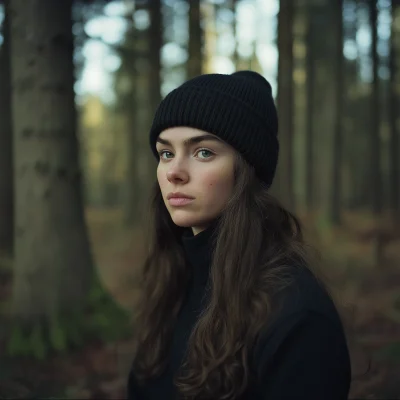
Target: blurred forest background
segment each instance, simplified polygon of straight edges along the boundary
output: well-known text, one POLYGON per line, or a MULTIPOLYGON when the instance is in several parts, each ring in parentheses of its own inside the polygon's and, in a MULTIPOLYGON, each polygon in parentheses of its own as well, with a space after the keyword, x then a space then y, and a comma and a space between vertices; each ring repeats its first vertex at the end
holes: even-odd
POLYGON ((143 224, 149 189, 156 179, 156 165, 148 144, 148 134, 154 111, 163 96, 190 77, 210 72, 227 73, 248 68, 262 74, 271 82, 279 111, 281 154, 273 193, 302 219, 310 242, 321 252, 323 269, 330 277, 339 299, 349 313, 349 339, 360 351, 354 352, 351 398, 400 399, 400 156, 400 0, 114 0, 0 0, 0 398, 124 398, 131 353, 130 339, 133 328, 130 324, 131 302, 138 290, 134 270, 143 258, 143 224))

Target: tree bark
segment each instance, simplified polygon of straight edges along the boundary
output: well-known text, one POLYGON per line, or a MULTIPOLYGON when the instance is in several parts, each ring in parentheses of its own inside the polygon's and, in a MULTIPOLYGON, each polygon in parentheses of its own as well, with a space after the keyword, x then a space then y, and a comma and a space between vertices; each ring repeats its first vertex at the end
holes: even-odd
MULTIPOLYGON (((150 8, 151 28, 149 32, 149 38, 150 72, 148 79, 148 89, 144 88, 143 92, 148 91, 150 95, 150 111, 144 112, 145 118, 145 126, 147 126, 146 132, 150 131, 153 117, 162 99, 161 92, 161 52, 163 45, 163 32, 164 28, 162 14, 162 4, 161 0, 155 0, 150 3, 150 8)), ((142 151, 146 158, 144 161, 146 172, 143 177, 144 194, 142 204, 144 208, 147 205, 150 192, 156 177, 156 170, 157 164, 154 157, 150 151, 142 151)), ((148 135, 141 135, 144 150, 148 149, 148 135)))
POLYGON ((198 76, 202 74, 202 64, 203 60, 202 53, 202 36, 201 19, 200 0, 188 0, 189 8, 189 36, 188 51, 187 74, 188 79, 198 76))
POLYGON ((11 100, 11 79, 10 62, 9 29, 9 1, 5 0, 5 14, 3 28, 3 33, 4 41, 0 51, 0 250, 4 251, 8 253, 12 253, 13 243, 13 180, 12 157, 12 133, 11 100))
POLYGON ((231 10, 233 14, 233 21, 232 26, 234 39, 235 43, 234 48, 232 59, 233 62, 235 67, 235 70, 238 70, 239 66, 240 57, 239 56, 238 50, 239 44, 239 40, 237 32, 237 6, 238 0, 231 0, 230 2, 231 6, 231 10))
POLYGON ((137 222, 139 206, 140 189, 137 171, 137 155, 139 147, 139 140, 140 128, 138 118, 140 114, 138 109, 140 105, 138 101, 137 87, 139 80, 140 63, 138 52, 138 35, 131 16, 127 17, 127 23, 132 25, 131 26, 125 37, 125 49, 120 55, 122 62, 121 68, 117 75, 117 82, 116 87, 121 91, 118 94, 121 109, 126 118, 127 123, 126 140, 126 156, 127 160, 123 202, 124 213, 123 222, 126 227, 131 227, 137 222))
POLYGON ((332 169, 332 182, 329 211, 330 219, 333 224, 338 225, 341 223, 341 213, 340 213, 342 194, 342 181, 341 177, 342 169, 342 132, 343 128, 342 119, 342 107, 344 99, 343 92, 343 81, 344 77, 343 70, 344 63, 343 56, 343 0, 337 0, 334 9, 335 16, 334 21, 334 25, 336 29, 335 58, 335 75, 336 91, 335 95, 336 103, 334 109, 334 129, 333 146, 332 169))
POLYGON ((371 204, 373 213, 379 218, 382 210, 382 184, 381 161, 380 121, 379 86, 378 68, 379 68, 378 62, 377 43, 378 38, 377 25, 377 5, 376 0, 370 0, 370 22, 372 30, 372 43, 371 52, 373 72, 373 77, 371 99, 371 115, 372 119, 371 123, 372 127, 371 136, 371 169, 370 173, 371 185, 371 204))
POLYGON ((156 178, 156 165, 154 157, 149 150, 148 135, 154 113, 161 100, 161 80, 160 76, 161 66, 160 55, 162 44, 162 25, 161 2, 158 0, 148 5, 140 5, 141 9, 149 7, 151 26, 148 31, 142 32, 133 28, 133 51, 131 55, 134 68, 132 72, 133 91, 131 99, 134 104, 134 109, 129 118, 130 123, 134 125, 131 132, 128 132, 128 160, 124 220, 124 226, 142 225, 148 203, 151 187, 156 178))
POLYGON ((12 99, 14 128, 14 169, 16 210, 15 231, 15 259, 13 301, 15 317, 29 324, 42 319, 49 320, 63 312, 81 309, 88 291, 92 276, 92 260, 84 218, 81 189, 81 171, 79 163, 75 104, 74 100, 73 47, 71 12, 72 0, 55 1, 51 0, 12 0, 10 6, 11 46, 11 57, 13 93, 12 99))
MULTIPOLYGON (((400 223, 400 175, 399 167, 400 162, 399 149, 400 132, 398 120, 398 111, 400 108, 399 95, 396 91, 396 87, 400 87, 400 80, 398 76, 399 72, 398 63, 398 58, 400 54, 397 52, 400 42, 400 29, 397 29, 393 21, 391 25, 390 54, 390 72, 391 76, 389 110, 390 136, 390 151, 389 155, 390 175, 389 179, 391 191, 390 198, 390 206, 392 213, 393 221, 400 223), (398 47, 396 49, 396 42, 398 47)), ((400 0, 392 0, 392 21, 400 16, 400 0)))
POLYGON ((278 111, 278 115, 280 124, 279 135, 281 145, 280 156, 280 160, 277 170, 277 182, 276 190, 281 201, 290 209, 294 209, 293 176, 293 114, 294 110, 293 67, 293 20, 294 6, 292 0, 281 0, 278 18, 278 49, 279 53, 278 70, 278 95, 277 99, 278 111))
MULTIPOLYGON (((362 152, 362 145, 366 142, 360 138, 360 133, 365 136, 365 131, 358 126, 360 120, 358 117, 360 105, 359 86, 359 80, 357 60, 345 60, 344 65, 344 74, 346 82, 344 89, 345 100, 343 106, 343 118, 344 122, 343 133, 344 133, 343 140, 345 172, 344 177, 345 185, 345 192, 342 194, 345 200, 344 206, 349 210, 355 207, 359 191, 360 181, 360 165, 367 161, 361 158, 361 160, 354 157, 354 153, 358 151, 362 152)), ((347 10, 348 14, 346 23, 344 26, 347 40, 351 40, 355 41, 358 29, 357 24, 357 5, 353 2, 353 8, 347 10)))
POLYGON ((314 204, 314 125, 314 66, 315 62, 314 39, 315 32, 312 11, 312 7, 308 7, 307 45, 306 64, 306 95, 307 99, 306 118, 305 158, 305 177, 306 207, 309 212, 313 210, 314 204))
POLYGON ((380 222, 383 204, 382 200, 383 196, 382 183, 381 160, 380 120, 379 82, 378 71, 378 56, 377 49, 378 31, 377 22, 378 18, 377 0, 369 0, 369 6, 370 22, 372 30, 372 44, 371 48, 372 58, 373 77, 371 99, 371 122, 372 128, 371 132, 370 153, 370 176, 371 182, 370 191, 372 212, 375 218, 376 232, 373 242, 373 261, 376 266, 380 266, 383 255, 383 249, 382 234, 380 228, 380 222))
POLYGON ((161 79, 160 75, 161 71, 161 62, 160 55, 163 42, 163 25, 161 8, 162 6, 161 0, 154 0, 149 3, 151 24, 149 30, 149 40, 150 78, 149 82, 150 84, 150 96, 152 112, 153 114, 161 101, 161 79))

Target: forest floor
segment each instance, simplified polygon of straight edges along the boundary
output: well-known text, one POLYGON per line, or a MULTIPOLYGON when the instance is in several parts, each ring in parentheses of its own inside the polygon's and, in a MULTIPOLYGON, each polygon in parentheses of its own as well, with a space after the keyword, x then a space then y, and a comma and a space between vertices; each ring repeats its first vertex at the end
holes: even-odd
MULTIPOLYGON (((390 227, 389 222, 381 228, 384 245, 384 249, 381 263, 376 266, 372 239, 375 227, 365 215, 347 214, 342 228, 330 229, 317 219, 309 216, 303 218, 304 226, 314 227, 306 232, 310 242, 320 251, 322 257, 321 268, 329 276, 338 301, 343 308, 350 342, 354 378, 349 399, 400 399, 400 232, 390 227)), ((90 343, 84 349, 69 355, 55 356, 46 361, 15 360, 4 363, 0 360, 0 398, 59 398, 82 399, 122 399, 126 397, 126 383, 132 355, 132 347, 129 339, 110 344, 90 343)), ((140 231, 127 231, 120 228, 121 215, 116 210, 88 210, 87 215, 95 261, 103 284, 121 306, 130 310, 137 288, 135 281, 135 270, 143 258, 142 244, 144 240, 140 231)), ((9 298, 12 280, 10 276, 0 270, 0 302, 9 298)), ((0 352, 2 330, 0 321, 0 352)))

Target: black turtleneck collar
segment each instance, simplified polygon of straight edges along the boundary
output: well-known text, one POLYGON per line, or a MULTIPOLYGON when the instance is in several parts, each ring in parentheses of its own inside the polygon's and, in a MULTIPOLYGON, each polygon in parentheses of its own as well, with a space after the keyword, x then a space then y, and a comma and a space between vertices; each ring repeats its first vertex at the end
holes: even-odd
POLYGON ((216 219, 204 230, 196 235, 193 235, 192 228, 186 228, 182 235, 182 242, 185 254, 188 261, 193 268, 192 272, 193 282, 194 285, 199 285, 204 286, 207 282, 209 277, 213 251, 214 247, 214 242, 213 244, 214 237, 213 233, 215 232, 217 225, 218 219, 216 219))

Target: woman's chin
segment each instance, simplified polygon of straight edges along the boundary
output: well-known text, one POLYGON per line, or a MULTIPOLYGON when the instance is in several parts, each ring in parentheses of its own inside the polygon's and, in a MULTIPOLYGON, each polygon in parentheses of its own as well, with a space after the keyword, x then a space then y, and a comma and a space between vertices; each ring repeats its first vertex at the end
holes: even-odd
POLYGON ((204 224, 207 219, 205 218, 196 218, 192 216, 186 215, 185 216, 183 212, 180 211, 176 211, 178 212, 173 212, 171 213, 171 217, 174 223, 178 226, 185 228, 190 228, 196 226, 200 226, 204 224))
POLYGON ((189 228, 193 227, 197 220, 188 218, 172 218, 172 219, 175 224, 176 225, 183 228, 189 228))

